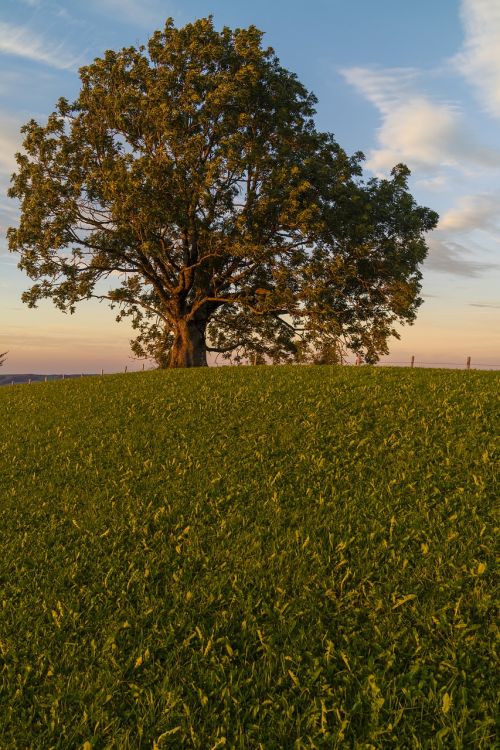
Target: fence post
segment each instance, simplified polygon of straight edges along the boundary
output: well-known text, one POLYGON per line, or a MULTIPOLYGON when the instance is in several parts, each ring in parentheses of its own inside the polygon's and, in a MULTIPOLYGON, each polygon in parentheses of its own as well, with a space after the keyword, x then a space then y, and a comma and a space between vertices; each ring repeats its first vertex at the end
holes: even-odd
POLYGON ((104 372, 103 368, 101 368, 101 376, 103 376, 104 372))
POLYGON ((471 360, 471 356, 468 356, 467 359, 467 366, 466 364, 467 370, 470 370, 471 360))
POLYGON ((31 385, 31 381, 32 382, 30 377, 28 383, 30 385, 31 385))
POLYGON ((125 369, 124 372, 127 373, 127 365, 125 365, 125 369))
POLYGON ((142 371, 146 370, 145 369, 145 364, 143 361, 142 366, 142 371))
POLYGON ((47 383, 47 376, 45 376, 44 382, 47 383))
POLYGON ((414 367, 415 357, 416 356, 412 355, 411 360, 411 368, 413 368, 414 367))

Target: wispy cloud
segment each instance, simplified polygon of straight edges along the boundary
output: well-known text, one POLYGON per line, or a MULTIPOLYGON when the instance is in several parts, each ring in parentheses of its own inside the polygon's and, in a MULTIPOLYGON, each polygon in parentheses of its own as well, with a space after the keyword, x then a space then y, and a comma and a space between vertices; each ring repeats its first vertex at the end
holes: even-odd
POLYGON ((442 216, 439 225, 440 229, 464 232, 476 229, 485 230, 497 230, 500 220, 500 196, 491 194, 478 194, 474 195, 466 195, 459 198, 456 205, 442 216))
POLYGON ((436 231, 428 238, 429 254, 425 262, 425 268, 434 271, 469 278, 476 278, 492 271, 498 271, 498 264, 479 260, 471 256, 471 251, 467 246, 455 240, 451 235, 436 231))
POLYGON ((101 13, 105 13, 119 19, 122 22, 129 23, 153 31, 155 28, 162 27, 167 17, 174 16, 178 22, 183 13, 169 2, 158 0, 90 0, 91 4, 101 13))
POLYGON ((500 303, 469 303, 469 306, 481 308, 496 309, 500 309, 500 303))
POLYGON ((16 168, 16 162, 14 156, 15 152, 19 150, 19 139, 12 138, 0 132, 0 174, 10 174, 14 172, 16 168))
POLYGON ((420 188, 433 192, 442 192, 449 184, 449 179, 446 175, 442 173, 438 173, 437 175, 431 177, 419 179, 416 180, 416 185, 420 188))
POLYGON ((461 15, 465 33, 465 42, 462 51, 454 58, 453 63, 475 89, 486 111, 496 117, 500 117, 500 3, 496 0, 461 0, 461 15))
POLYGON ((441 216, 437 230, 428 238, 429 255, 425 265, 429 269, 466 277, 479 277, 491 272, 498 273, 500 264, 489 259, 498 247, 498 236, 500 220, 498 209, 500 197, 497 193, 479 193, 479 194, 459 196, 452 207, 441 216))
POLYGON ((22 141, 22 136, 20 132, 21 123, 14 118, 4 116, 0 122, 0 176, 4 177, 9 176, 16 170, 17 166, 15 159, 15 153, 21 149, 22 141))
POLYGON ((0 22, 0 54, 12 55, 36 62, 41 63, 60 70, 75 70, 81 62, 80 58, 69 54, 63 44, 54 45, 48 40, 34 33, 25 26, 20 26, 5 22, 0 22))
POLYGON ((341 70, 343 78, 380 111, 382 121, 377 133, 378 146, 368 154, 367 166, 377 173, 385 173, 395 164, 401 161, 428 174, 446 167, 462 168, 464 164, 483 168, 500 166, 500 150, 483 146, 468 129, 457 105, 444 101, 435 101, 419 90, 420 74, 416 69, 382 69, 357 67, 341 70))
POLYGON ((420 75, 418 69, 410 68, 351 67, 339 70, 346 81, 354 87, 383 114, 388 114, 406 98, 414 92, 416 83, 420 75))
POLYGON ((6 241, 5 236, 7 227, 16 223, 19 215, 19 209, 15 201, 8 198, 6 194, 9 186, 10 176, 17 170, 17 165, 14 154, 21 149, 22 137, 19 131, 20 126, 18 122, 13 119, 5 118, 0 123, 0 253, 2 252, 6 241))

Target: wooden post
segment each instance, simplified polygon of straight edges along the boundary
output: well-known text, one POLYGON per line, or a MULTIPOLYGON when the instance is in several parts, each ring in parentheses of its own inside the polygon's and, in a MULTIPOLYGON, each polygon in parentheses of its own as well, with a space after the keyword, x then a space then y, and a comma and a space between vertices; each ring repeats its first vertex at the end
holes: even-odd
POLYGON ((471 356, 468 356, 467 359, 467 366, 466 364, 467 370, 470 370, 471 360, 471 356))
POLYGON ((45 376, 44 382, 47 383, 47 376, 45 376))
POLYGON ((28 383, 30 385, 31 385, 31 381, 32 382, 30 377, 28 383))
POLYGON ((11 383, 12 387, 14 385, 14 381, 12 379, 11 383))
POLYGON ((145 364, 143 361, 142 366, 142 371, 146 370, 145 369, 145 364))
POLYGON ((62 377, 62 379, 65 380, 65 375, 63 372, 62 377))
POLYGON ((415 357, 416 356, 412 355, 411 360, 411 368, 413 368, 414 367, 415 357))
POLYGON ((104 372, 103 368, 101 368, 101 376, 103 376, 104 372))
POLYGON ((125 365, 125 369, 124 372, 127 373, 127 365, 125 365))

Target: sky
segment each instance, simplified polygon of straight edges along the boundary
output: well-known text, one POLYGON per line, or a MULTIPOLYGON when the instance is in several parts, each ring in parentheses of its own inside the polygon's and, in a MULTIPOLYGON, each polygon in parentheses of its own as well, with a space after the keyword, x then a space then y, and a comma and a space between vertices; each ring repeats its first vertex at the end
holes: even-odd
POLYGON ((390 0, 230 0, 7 0, 0 1, 0 351, 10 351, 2 373, 112 372, 143 367, 131 357, 129 343, 132 333, 127 322, 115 323, 115 313, 97 302, 82 302, 74 315, 65 315, 46 300, 33 310, 21 302, 21 294, 31 282, 17 267, 17 258, 7 251, 6 229, 18 222, 19 208, 6 194, 22 139, 18 129, 32 117, 43 124, 61 95, 71 100, 79 91, 78 68, 109 50, 142 43, 171 16, 178 26, 212 14, 216 26, 244 27, 253 24, 265 32, 265 43, 274 48, 283 66, 295 72, 304 85, 318 97, 316 127, 333 133, 346 152, 364 151, 366 176, 387 176, 394 165, 402 161, 411 168, 410 188, 417 201, 441 214, 437 229, 428 236, 429 254, 423 268, 423 303, 414 326, 401 328, 401 340, 391 339, 387 362, 408 362, 413 354, 417 363, 464 363, 469 355, 473 365, 500 365, 500 0, 421 0, 417 3, 390 0))

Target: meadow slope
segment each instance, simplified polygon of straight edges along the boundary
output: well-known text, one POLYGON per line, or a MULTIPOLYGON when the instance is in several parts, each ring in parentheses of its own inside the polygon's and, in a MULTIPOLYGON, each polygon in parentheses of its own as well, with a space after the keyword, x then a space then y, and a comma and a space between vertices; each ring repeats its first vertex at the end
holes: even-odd
POLYGON ((495 744, 494 500, 498 495, 495 431, 499 423, 499 373, 340 367, 226 368, 119 375, 2 388, 0 397, 0 748, 84 748, 195 748, 201 750, 220 748, 492 748, 495 744))

